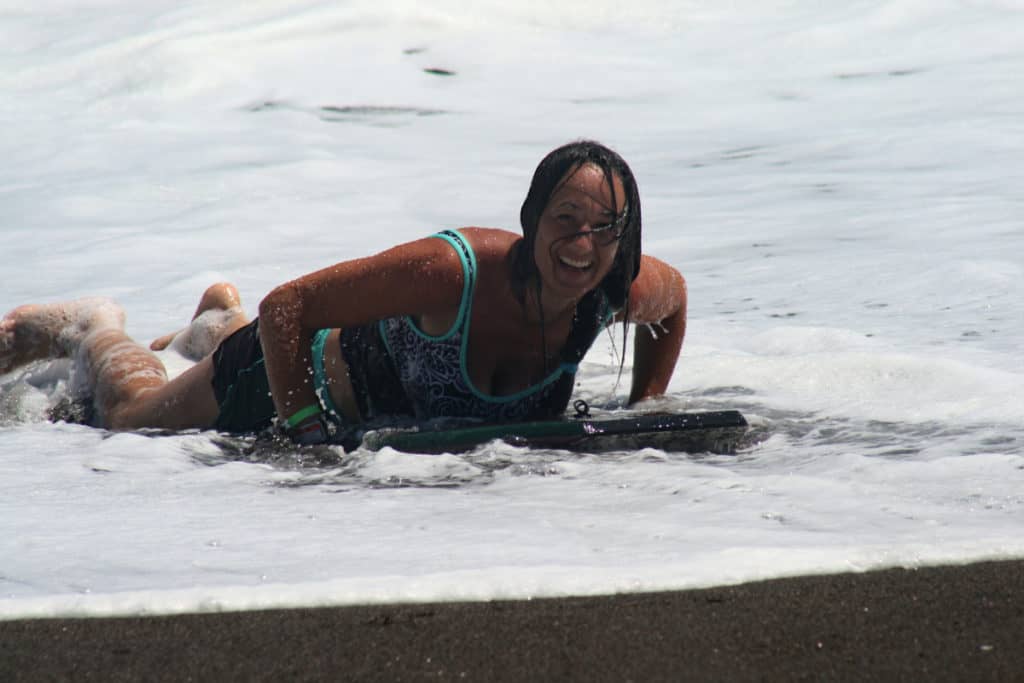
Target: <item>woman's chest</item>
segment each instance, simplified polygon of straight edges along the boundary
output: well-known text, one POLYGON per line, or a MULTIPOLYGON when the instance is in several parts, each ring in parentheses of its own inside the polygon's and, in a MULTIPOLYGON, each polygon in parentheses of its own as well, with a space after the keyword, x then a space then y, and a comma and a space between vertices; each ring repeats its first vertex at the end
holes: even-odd
POLYGON ((513 395, 540 384, 559 368, 561 351, 569 334, 572 321, 551 321, 546 324, 532 323, 524 318, 521 310, 507 310, 500 314, 493 309, 481 308, 471 318, 465 345, 465 361, 466 371, 475 388, 482 393, 494 396, 513 395))

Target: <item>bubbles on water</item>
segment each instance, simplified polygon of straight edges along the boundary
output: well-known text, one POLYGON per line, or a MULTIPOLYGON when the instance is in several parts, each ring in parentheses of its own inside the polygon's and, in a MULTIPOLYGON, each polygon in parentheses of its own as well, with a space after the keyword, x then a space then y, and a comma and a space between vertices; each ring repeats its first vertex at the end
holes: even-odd
POLYGON ((653 448, 590 453, 554 449, 526 448, 494 440, 465 453, 424 454, 400 452, 387 447, 376 450, 360 448, 347 452, 340 446, 296 446, 282 439, 216 434, 195 440, 182 441, 181 448, 198 464, 215 467, 231 463, 246 463, 272 467, 277 471, 294 475, 271 479, 268 484, 278 487, 326 486, 334 491, 344 491, 386 488, 473 488, 521 478, 557 478, 568 480, 590 477, 593 473, 617 468, 624 473, 637 466, 657 467, 683 461, 716 463, 725 462, 734 456, 726 455, 671 453, 653 448))
POLYGON ((0 426, 9 426, 25 422, 62 421, 78 424, 87 423, 91 418, 91 403, 82 395, 75 376, 75 367, 70 359, 35 362, 17 372, 0 379, 0 426))
POLYGON ((0 426, 10 426, 18 423, 39 420, 45 417, 49 402, 45 393, 25 383, 11 383, 5 386, 0 386, 0 426))

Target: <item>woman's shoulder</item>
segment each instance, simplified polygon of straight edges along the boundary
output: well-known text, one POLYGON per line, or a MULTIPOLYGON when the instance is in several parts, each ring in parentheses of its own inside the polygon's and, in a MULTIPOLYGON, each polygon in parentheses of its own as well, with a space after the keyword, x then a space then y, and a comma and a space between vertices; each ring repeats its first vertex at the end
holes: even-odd
POLYGON ((456 231, 466 239, 473 251, 478 261, 490 261, 495 259, 504 261, 513 247, 522 237, 518 234, 504 229, 472 226, 460 228, 456 231))

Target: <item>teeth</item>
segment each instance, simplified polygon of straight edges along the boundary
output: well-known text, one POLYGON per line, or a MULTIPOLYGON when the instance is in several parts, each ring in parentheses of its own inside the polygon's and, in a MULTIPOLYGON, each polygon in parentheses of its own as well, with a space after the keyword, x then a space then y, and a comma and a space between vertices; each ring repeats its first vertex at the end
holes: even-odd
POLYGON ((587 260, 577 260, 564 256, 560 256, 560 261, 566 265, 574 268, 581 269, 586 269, 591 265, 591 261, 587 260))

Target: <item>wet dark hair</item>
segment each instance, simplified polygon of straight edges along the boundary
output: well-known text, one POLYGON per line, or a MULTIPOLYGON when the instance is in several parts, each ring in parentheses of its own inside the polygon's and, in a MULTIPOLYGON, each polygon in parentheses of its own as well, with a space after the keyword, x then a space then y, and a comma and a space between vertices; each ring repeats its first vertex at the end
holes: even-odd
POLYGON ((631 169, 620 155, 600 143, 590 140, 578 140, 557 148, 544 157, 535 170, 529 189, 520 211, 520 220, 524 238, 515 257, 514 270, 520 292, 524 291, 526 283, 537 275, 534 257, 534 246, 540 218, 550 199, 571 172, 589 163, 601 169, 610 187, 614 187, 613 178, 617 176, 622 182, 626 199, 625 207, 614 206, 615 195, 612 191, 613 210, 616 215, 626 212, 624 229, 612 268, 599 285, 615 309, 622 309, 627 305, 629 289, 640 268, 641 250, 641 209, 637 185, 631 169))

